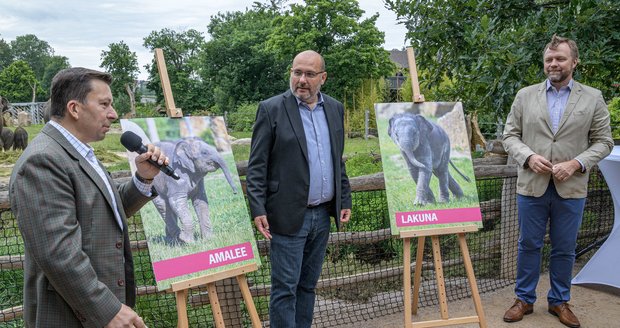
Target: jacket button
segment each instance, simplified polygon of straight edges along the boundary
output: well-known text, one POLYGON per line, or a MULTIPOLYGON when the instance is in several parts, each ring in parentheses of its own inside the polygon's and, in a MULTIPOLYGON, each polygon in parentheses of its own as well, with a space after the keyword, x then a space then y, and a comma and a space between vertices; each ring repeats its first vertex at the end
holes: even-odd
POLYGON ((121 241, 117 241, 115 245, 117 249, 121 249, 123 246, 122 242, 121 241))
POLYGON ((117 283, 119 287, 120 286, 124 286, 125 283, 123 279, 119 279, 117 283))

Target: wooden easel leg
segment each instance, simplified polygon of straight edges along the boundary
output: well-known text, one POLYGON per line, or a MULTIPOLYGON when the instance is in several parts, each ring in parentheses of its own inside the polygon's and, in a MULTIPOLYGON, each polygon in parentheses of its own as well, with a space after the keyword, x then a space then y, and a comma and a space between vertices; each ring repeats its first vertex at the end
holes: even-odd
POLYGON ((248 311, 252 324, 252 328, 260 328, 261 326, 260 320, 249 288, 245 274, 236 276, 236 277, 248 311))
POLYGON ((175 295, 178 319, 177 328, 188 328, 189 326, 187 312, 187 300, 188 290, 184 289, 175 292, 175 295))
POLYGON ((210 282, 212 283, 207 283, 208 294, 212 310, 214 320, 216 328, 224 328, 225 326, 223 317, 219 300, 217 293, 216 286, 214 282, 210 282))
POLYGON ((439 302, 441 314, 441 318, 445 320, 449 318, 447 303, 447 299, 445 289, 445 283, 443 271, 441 253, 440 249, 439 236, 433 235, 432 237, 431 235, 434 262, 438 292, 439 302))
MULTIPOLYGON (((405 328, 412 328, 412 311, 411 306, 412 302, 411 279, 411 247, 410 238, 403 238, 403 273, 404 295, 404 314, 405 328)), ((414 292, 414 298, 417 293, 414 292)))
POLYGON ((412 314, 415 315, 417 314, 417 310, 419 306, 419 293, 421 281, 421 277, 423 262, 423 257, 425 238, 423 235, 418 238, 418 245, 416 253, 415 263, 415 267, 413 297, 413 303, 412 314))
POLYGON ((475 308, 479 319, 479 325, 481 328, 485 328, 487 327, 483 309, 479 293, 477 286, 476 280, 467 245, 465 235, 463 232, 458 234, 460 248, 463 255, 464 262, 467 276, 469 281, 472 293, 472 297, 474 301, 475 308))

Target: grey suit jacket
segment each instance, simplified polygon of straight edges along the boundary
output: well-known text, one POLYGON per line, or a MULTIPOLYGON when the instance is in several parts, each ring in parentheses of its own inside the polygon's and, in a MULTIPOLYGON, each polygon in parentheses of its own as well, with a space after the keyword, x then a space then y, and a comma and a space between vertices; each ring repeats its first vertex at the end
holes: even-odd
POLYGON ((552 177, 551 174, 537 174, 527 167, 527 158, 533 154, 539 154, 555 164, 573 159, 581 160, 586 169, 585 173, 578 171, 565 182, 553 181, 560 196, 564 198, 586 198, 589 169, 610 153, 613 147, 610 126, 610 116, 600 90, 586 86, 575 81, 555 136, 552 131, 550 118, 547 107, 545 82, 521 89, 516 96, 506 122, 503 138, 505 150, 518 162, 517 192, 522 195, 539 197, 544 194, 552 177))
MULTIPOLYGON (((267 215, 271 231, 280 234, 290 235, 298 232, 302 225, 307 203, 310 179, 309 174, 307 145, 300 113, 296 99, 290 90, 284 93, 259 103, 253 131, 247 177, 247 191, 252 217, 267 215)), ((343 120, 344 108, 342 104, 329 96, 323 94, 325 113, 329 129, 334 177, 335 192, 330 211, 338 226, 341 208, 351 208, 350 186, 342 157, 344 146, 344 135, 343 120)))
POLYGON ((10 192, 11 206, 24 241, 25 252, 24 275, 24 321, 26 327, 85 327, 100 328, 107 324, 121 308, 121 302, 133 307, 135 303, 135 286, 131 253, 127 231, 126 217, 131 215, 151 199, 142 195, 131 180, 119 187, 111 181, 124 227, 122 231, 113 214, 110 195, 100 177, 85 159, 73 148, 59 131, 48 124, 26 149, 15 165, 10 181, 10 192))

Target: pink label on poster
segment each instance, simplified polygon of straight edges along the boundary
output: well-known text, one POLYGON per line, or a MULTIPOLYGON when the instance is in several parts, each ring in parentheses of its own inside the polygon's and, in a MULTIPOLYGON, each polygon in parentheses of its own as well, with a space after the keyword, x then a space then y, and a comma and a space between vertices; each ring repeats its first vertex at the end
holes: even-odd
POLYGON ((478 222, 482 220, 480 209, 478 206, 473 208, 465 208, 443 209, 421 211, 401 212, 396 212, 396 226, 401 227, 422 226, 429 225, 444 224, 468 222, 478 222))
POLYGON ((226 247, 174 258, 157 262, 153 262, 153 268, 156 281, 168 279, 179 276, 206 270, 234 263, 252 259, 254 258, 252 247, 250 242, 226 247))

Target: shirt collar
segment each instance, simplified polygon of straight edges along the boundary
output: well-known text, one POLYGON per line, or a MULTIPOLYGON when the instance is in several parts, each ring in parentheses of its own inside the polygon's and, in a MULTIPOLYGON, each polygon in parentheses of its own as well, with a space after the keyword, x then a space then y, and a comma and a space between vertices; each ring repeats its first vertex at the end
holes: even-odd
MULTIPOLYGON (((568 89, 568 90, 572 90, 574 84, 574 80, 572 78, 567 85, 568 89)), ((553 87, 549 79, 546 79, 546 90, 549 91, 549 89, 553 87)))
MULTIPOLYGON (((318 99, 316 105, 323 105, 324 100, 321 92, 319 92, 318 95, 318 99)), ((297 102, 298 106, 301 106, 302 104, 306 107, 310 107, 308 105, 296 96, 294 96, 297 102)))
POLYGON ((86 159, 88 159, 89 152, 94 154, 93 148, 89 145, 82 142, 78 139, 70 132, 60 124, 50 119, 49 124, 51 125, 59 131, 67 140, 74 148, 76 151, 86 159))

